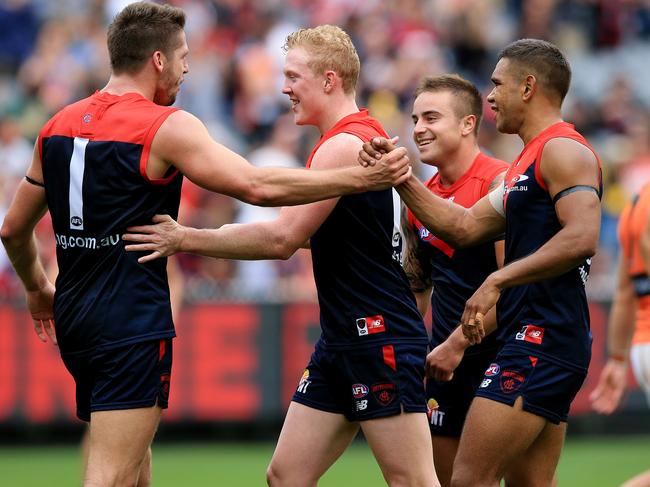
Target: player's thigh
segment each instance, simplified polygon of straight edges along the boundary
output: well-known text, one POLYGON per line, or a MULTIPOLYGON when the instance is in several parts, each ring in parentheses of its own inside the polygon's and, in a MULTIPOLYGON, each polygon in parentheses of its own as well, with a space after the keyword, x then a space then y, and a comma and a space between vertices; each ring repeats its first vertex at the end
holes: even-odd
POLYGON ((547 423, 546 419, 521 409, 522 400, 520 396, 512 406, 482 397, 476 397, 470 407, 454 464, 453 485, 494 485, 504 474, 506 470, 519 455, 530 447, 541 433, 547 423))
POLYGON ((507 487, 549 487, 554 485, 554 476, 564 442, 566 427, 566 423, 555 424, 548 422, 532 444, 513 461, 506 472, 505 477, 507 487))
POLYGON ((442 487, 450 486, 453 469, 453 465, 458 448, 459 442, 459 437, 449 437, 434 435, 431 436, 432 441, 434 464, 437 475, 442 487))
POLYGON ((389 485, 397 485, 426 486, 437 485, 433 464, 433 455, 426 413, 403 413, 401 414, 363 421, 361 427, 377 461, 389 485))
POLYGON ((338 414, 320 410, 292 401, 290 405, 272 458, 269 467, 268 475, 271 485, 313 485, 337 459, 341 455, 357 434, 359 427, 358 423, 348 421, 343 414, 338 414))
POLYGON ((160 420, 162 409, 156 405, 152 407, 132 409, 105 411, 96 411, 91 413, 87 477, 97 474, 104 476, 118 476, 128 473, 138 472, 154 436, 160 420))

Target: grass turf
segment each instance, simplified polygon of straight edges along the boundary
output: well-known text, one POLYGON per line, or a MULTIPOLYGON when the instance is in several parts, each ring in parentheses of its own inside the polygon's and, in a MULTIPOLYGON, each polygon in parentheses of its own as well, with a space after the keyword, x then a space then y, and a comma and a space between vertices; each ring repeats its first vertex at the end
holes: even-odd
MULTIPOLYGON (((180 486, 217 486, 240 487, 265 485, 264 476, 265 468, 274 446, 269 443, 227 443, 207 444, 182 443, 178 444, 155 444, 154 449, 154 487, 180 486)), ((567 441, 558 470, 559 487, 616 487, 624 480, 650 467, 650 437, 608 437, 584 438, 567 441)), ((72 486, 79 485, 79 461, 77 449, 73 446, 17 447, 2 446, 0 450, 0 485, 11 487, 72 486)), ((380 472, 366 444, 360 441, 352 445, 327 473, 320 483, 320 487, 332 487, 385 485, 380 472)))

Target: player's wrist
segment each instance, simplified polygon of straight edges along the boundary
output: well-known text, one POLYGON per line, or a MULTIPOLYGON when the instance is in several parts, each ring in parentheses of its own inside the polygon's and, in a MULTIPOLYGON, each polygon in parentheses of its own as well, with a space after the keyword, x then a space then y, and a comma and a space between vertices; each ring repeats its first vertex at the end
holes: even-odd
POLYGON ((608 360, 624 365, 627 365, 629 362, 629 354, 624 352, 610 352, 608 355, 608 360))
POLYGON ((449 337, 447 341, 448 345, 456 352, 464 353, 466 349, 470 347, 471 345, 470 341, 469 341, 462 332, 460 325, 449 337))

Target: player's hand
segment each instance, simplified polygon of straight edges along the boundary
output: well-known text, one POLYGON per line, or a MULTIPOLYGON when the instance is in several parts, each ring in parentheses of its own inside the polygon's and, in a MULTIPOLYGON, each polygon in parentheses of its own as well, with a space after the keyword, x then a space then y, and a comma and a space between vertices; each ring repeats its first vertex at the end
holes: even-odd
POLYGON ((399 139, 399 135, 390 139, 386 139, 382 137, 375 137, 363 144, 363 149, 359 152, 358 163, 364 167, 374 166, 378 159, 380 159, 382 154, 388 153, 396 148, 395 145, 399 139))
POLYGON ((609 359, 602 370, 596 387, 591 393, 589 397, 593 409, 598 413, 608 415, 614 412, 619 404, 626 386, 627 378, 627 362, 623 362, 619 360, 609 359))
POLYGON ((381 190, 397 186, 405 182, 412 175, 412 169, 406 149, 402 148, 398 148, 381 156, 374 166, 367 167, 363 172, 366 179, 365 187, 367 191, 374 191, 381 190))
POLYGON ((467 302, 460 323, 462 327, 463 334, 471 345, 479 344, 485 335, 484 319, 487 312, 495 305, 500 295, 500 291, 489 276, 470 298, 467 302))
POLYGON ((426 357, 425 372, 426 376, 437 381, 448 381, 452 379, 455 371, 464 356, 464 349, 454 348, 449 339, 434 348, 426 357))
POLYGON ((135 226, 127 228, 127 232, 122 237, 123 240, 137 243, 124 246, 126 251, 151 251, 151 253, 138 259, 138 263, 145 263, 155 259, 172 255, 180 250, 182 242, 185 236, 186 229, 175 221, 168 215, 155 215, 152 220, 156 224, 152 225, 135 226))
POLYGON ((47 280, 47 284, 42 288, 36 291, 26 291, 27 305, 33 321, 36 334, 42 342, 47 342, 47 337, 49 337, 53 344, 57 346, 57 341, 55 332, 54 323, 53 305, 54 301, 55 286, 47 280))

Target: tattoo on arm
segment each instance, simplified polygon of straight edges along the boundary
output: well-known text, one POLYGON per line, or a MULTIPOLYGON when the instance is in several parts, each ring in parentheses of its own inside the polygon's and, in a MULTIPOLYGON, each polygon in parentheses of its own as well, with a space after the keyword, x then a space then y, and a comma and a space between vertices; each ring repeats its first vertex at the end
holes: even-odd
POLYGON ((404 258, 403 267, 410 284, 412 292, 422 292, 432 287, 431 270, 429 259, 422 250, 419 244, 418 236, 415 229, 411 227, 408 221, 406 207, 402 207, 402 231, 404 238, 404 258))

